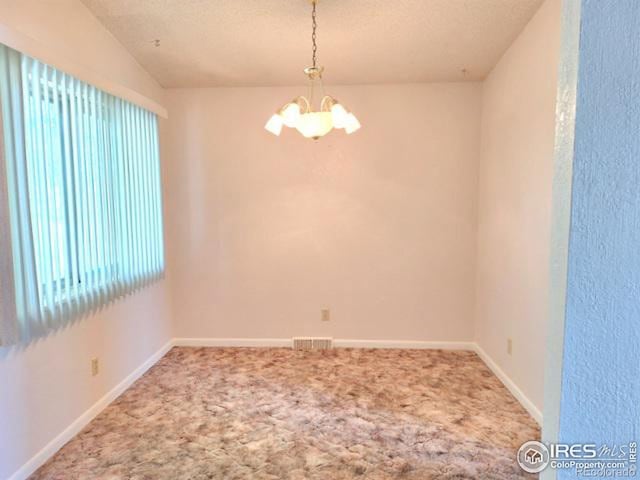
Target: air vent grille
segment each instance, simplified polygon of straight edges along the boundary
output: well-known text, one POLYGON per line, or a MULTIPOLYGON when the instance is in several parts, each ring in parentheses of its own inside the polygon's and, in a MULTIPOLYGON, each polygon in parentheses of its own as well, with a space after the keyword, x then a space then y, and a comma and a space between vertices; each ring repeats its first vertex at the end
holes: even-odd
POLYGON ((293 350, 328 350, 332 348, 332 338, 328 337, 293 337, 293 350))

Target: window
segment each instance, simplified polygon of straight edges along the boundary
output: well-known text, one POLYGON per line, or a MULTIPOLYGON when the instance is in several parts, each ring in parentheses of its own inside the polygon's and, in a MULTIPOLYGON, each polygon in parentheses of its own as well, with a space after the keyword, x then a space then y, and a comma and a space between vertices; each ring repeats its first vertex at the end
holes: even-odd
POLYGON ((4 148, 4 176, 9 221, 13 279, 12 298, 16 311, 16 324, 1 338, 26 339, 99 307, 160 277, 164 270, 164 264, 157 118, 153 113, 106 93, 38 61, 2 46, 0 52, 1 92, 4 148))

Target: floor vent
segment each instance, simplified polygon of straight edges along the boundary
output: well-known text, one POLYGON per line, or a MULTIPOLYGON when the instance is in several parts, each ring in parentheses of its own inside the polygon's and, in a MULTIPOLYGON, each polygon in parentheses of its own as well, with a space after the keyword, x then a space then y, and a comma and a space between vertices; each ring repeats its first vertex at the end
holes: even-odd
POLYGON ((332 338, 328 337, 293 337, 293 350, 328 350, 332 348, 332 338))

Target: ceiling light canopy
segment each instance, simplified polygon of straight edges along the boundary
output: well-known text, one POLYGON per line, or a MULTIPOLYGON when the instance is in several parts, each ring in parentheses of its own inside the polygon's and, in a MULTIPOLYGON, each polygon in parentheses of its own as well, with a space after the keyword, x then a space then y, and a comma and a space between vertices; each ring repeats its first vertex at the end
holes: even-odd
POLYGON ((316 17, 316 5, 318 0, 311 0, 312 6, 312 66, 303 69, 309 80, 309 97, 299 96, 283 106, 269 119, 265 126, 266 130, 277 136, 281 133, 283 126, 297 129, 304 137, 317 139, 327 134, 333 129, 344 129, 347 135, 357 131, 361 126, 354 114, 350 112, 334 98, 324 94, 324 88, 322 80, 323 67, 317 67, 317 55, 316 33, 317 26, 316 17), (313 105, 318 88, 322 92, 318 111, 314 110, 313 105))

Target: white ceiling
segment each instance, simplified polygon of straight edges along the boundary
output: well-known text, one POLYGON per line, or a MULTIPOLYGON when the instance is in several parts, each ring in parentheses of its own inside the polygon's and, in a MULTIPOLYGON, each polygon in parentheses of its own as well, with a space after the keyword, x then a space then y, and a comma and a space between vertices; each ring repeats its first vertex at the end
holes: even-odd
MULTIPOLYGON (((298 85, 306 81, 301 70, 311 62, 311 5, 309 0, 82 0, 85 4, 146 69, 165 87, 298 85), (160 39, 160 47, 154 45, 154 39, 160 39)), ((332 84, 386 83, 476 80, 484 78, 538 8, 543 0, 320 0, 318 4, 318 62, 325 67, 325 82, 332 84)))

